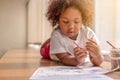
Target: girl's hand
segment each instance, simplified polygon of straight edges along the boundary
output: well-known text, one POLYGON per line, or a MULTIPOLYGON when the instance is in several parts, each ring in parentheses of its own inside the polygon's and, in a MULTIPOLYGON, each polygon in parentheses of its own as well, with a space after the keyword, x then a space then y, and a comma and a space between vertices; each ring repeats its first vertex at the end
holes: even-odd
POLYGON ((89 53, 90 58, 93 64, 99 66, 103 61, 103 57, 100 53, 100 49, 98 44, 92 39, 88 39, 88 42, 86 42, 86 48, 89 53))
POLYGON ((86 42, 86 47, 87 51, 90 53, 90 56, 95 57, 97 57, 100 53, 100 49, 97 43, 92 39, 88 39, 88 42, 86 42))
POLYGON ((78 61, 81 66, 85 61, 86 56, 87 58, 87 51, 86 50, 79 47, 75 47, 77 48, 74 48, 74 52, 76 60, 78 61))

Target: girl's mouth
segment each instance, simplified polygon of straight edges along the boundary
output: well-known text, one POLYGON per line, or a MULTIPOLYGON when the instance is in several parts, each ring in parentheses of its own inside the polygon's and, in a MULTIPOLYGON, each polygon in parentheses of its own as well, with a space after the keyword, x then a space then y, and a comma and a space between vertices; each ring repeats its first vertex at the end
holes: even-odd
POLYGON ((74 34, 76 32, 72 31, 69 31, 68 34, 74 34))

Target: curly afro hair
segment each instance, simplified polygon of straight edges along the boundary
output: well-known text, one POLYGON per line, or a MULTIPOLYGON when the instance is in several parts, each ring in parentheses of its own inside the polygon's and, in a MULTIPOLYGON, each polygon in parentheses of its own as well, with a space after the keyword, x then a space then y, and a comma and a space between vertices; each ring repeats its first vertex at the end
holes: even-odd
POLYGON ((72 7, 73 7, 79 10, 82 14, 82 21, 84 26, 87 26, 92 27, 93 26, 94 16, 94 8, 93 1, 91 0, 50 0, 49 3, 49 4, 46 16, 48 20, 49 20, 53 27, 56 25, 59 20, 59 16, 60 16, 62 12, 64 12, 67 8, 72 7))

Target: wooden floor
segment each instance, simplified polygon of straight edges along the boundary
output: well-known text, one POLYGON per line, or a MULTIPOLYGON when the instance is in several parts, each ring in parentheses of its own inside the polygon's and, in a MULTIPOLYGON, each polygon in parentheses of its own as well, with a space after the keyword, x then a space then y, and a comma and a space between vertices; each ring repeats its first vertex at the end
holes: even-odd
MULTIPOLYGON (((54 66, 63 65, 60 63, 49 60, 45 59, 42 59, 39 53, 39 50, 31 49, 23 49, 25 50, 19 49, 14 49, 12 50, 8 50, 8 52, 6 52, 4 56, 0 59, 0 80, 29 80, 29 78, 34 72, 38 67, 45 66, 54 66)), ((107 74, 109 76, 113 78, 115 79, 113 80, 120 80, 120 71, 115 71, 115 72, 107 74)), ((110 63, 105 61, 101 66, 104 68, 110 68, 110 63)))

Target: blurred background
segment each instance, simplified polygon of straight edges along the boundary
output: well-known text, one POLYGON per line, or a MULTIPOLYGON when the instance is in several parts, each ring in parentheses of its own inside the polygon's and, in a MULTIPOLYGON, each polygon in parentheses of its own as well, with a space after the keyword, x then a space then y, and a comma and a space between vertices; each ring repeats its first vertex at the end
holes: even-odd
MULTIPOLYGON (((39 49, 41 44, 47 39, 49 38, 52 30, 52 28, 50 24, 47 20, 45 16, 48 3, 49 0, 0 0, 0 56, 1 58, 3 54, 10 49, 21 49, 29 47, 33 47, 39 49)), ((115 46, 120 48, 120 25, 120 0, 89 0, 92 1, 94 5, 95 17, 94 22, 94 26, 92 26, 92 28, 95 32, 100 42, 100 46, 102 50, 103 51, 107 51, 111 48, 106 42, 106 41, 110 41, 115 46)))

